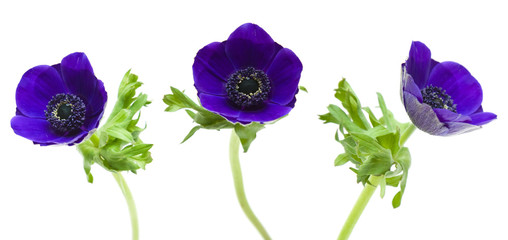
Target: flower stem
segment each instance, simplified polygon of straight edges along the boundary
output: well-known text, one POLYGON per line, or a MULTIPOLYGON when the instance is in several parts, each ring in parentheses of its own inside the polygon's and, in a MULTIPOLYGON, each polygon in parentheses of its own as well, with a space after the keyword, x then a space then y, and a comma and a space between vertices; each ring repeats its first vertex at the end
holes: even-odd
POLYGON ((399 142, 400 146, 403 146, 405 143, 415 130, 416 128, 414 124, 410 123, 410 125, 406 131, 404 132, 400 138, 399 142))
POLYGON ((347 240, 352 232, 354 227, 377 187, 383 176, 375 176, 371 175, 369 179, 370 184, 367 183, 362 191, 348 217, 339 235, 338 240, 347 240))
POLYGON ((240 164, 239 159, 239 150, 240 140, 233 129, 230 140, 230 149, 229 151, 231 168, 237 197, 241 207, 247 217, 250 221, 256 228, 260 234, 265 240, 269 240, 271 239, 267 232, 255 215, 248 203, 244 189, 240 164))
POLYGON ((117 182, 124 196, 128 206, 131 220, 132 234, 132 239, 134 240, 138 240, 139 238, 139 230, 137 213, 135 203, 133 197, 129 188, 125 180, 121 174, 120 172, 113 172, 112 174, 117 182))

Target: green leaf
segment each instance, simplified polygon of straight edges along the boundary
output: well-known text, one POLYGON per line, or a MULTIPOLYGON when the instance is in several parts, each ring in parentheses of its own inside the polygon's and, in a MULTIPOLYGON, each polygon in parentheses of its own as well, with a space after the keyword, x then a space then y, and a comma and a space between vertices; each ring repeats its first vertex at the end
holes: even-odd
MULTIPOLYGON (((394 163, 396 169, 394 170, 396 171, 389 171, 385 173, 385 176, 388 178, 394 178, 393 180, 397 179, 394 177, 401 177, 401 175, 400 175, 403 171, 401 165, 397 162, 394 163)), ((398 186, 398 183, 397 184, 398 186)))
POLYGON ((134 115, 141 110, 142 107, 147 105, 148 104, 147 95, 145 94, 140 94, 132 103, 128 108, 130 111, 129 119, 133 119, 134 115))
POLYGON ((193 119, 195 118, 196 114, 196 113, 188 109, 185 110, 188 115, 193 119))
POLYGON ((94 156, 96 155, 96 151, 94 145, 91 141, 87 141, 83 144, 81 144, 77 146, 78 151, 83 155, 84 163, 84 167, 85 173, 87 177, 87 181, 90 183, 93 183, 93 176, 91 173, 91 165, 93 165, 94 161, 94 156))
POLYGON ((109 171, 114 172, 127 170, 135 173, 138 169, 143 168, 152 161, 150 150, 153 144, 145 144, 139 137, 140 133, 145 129, 136 126, 139 120, 141 108, 150 104, 147 95, 141 93, 136 96, 136 91, 142 84, 136 75, 131 74, 129 70, 124 76, 119 86, 118 97, 111 114, 104 124, 87 140, 77 146, 84 158, 84 168, 89 182, 94 181, 91 172, 91 166, 96 163, 109 171))
POLYGON ((129 70, 124 76, 120 84, 118 93, 118 97, 112 112, 110 115, 110 118, 116 115, 118 111, 128 108, 135 99, 134 96, 137 88, 139 88, 142 84, 143 83, 137 81, 138 79, 137 75, 133 74, 131 74, 129 70))
POLYGON ((369 135, 358 133, 353 132, 351 135, 358 143, 358 144, 360 151, 367 153, 377 153, 381 152, 385 154, 389 154, 388 150, 384 148, 377 142, 375 138, 370 137, 369 135))
POLYGON ((388 132, 390 133, 380 136, 378 136, 377 139, 381 146, 382 146, 387 149, 391 150, 391 152, 396 153, 398 152, 400 148, 399 143, 400 133, 398 128, 397 128, 395 133, 388 132))
POLYGON ((361 104, 358 98, 351 87, 344 78, 339 82, 339 86, 336 90, 335 97, 341 101, 343 106, 348 112, 351 118, 352 122, 362 129, 366 129, 370 128, 370 125, 363 114, 361 104))
POLYGON ((102 131, 104 131, 100 129, 92 136, 95 136, 99 138, 99 142, 98 147, 101 148, 103 147, 108 143, 109 139, 109 135, 101 132, 102 131))
POLYGON ((335 105, 330 105, 329 104, 328 109, 329 110, 331 115, 336 121, 332 121, 330 122, 335 122, 345 127, 348 132, 359 132, 357 133, 363 132, 363 128, 359 127, 353 123, 345 112, 337 106, 335 105))
POLYGON ((373 138, 375 138, 386 135, 391 134, 391 132, 383 126, 381 125, 371 128, 366 131, 365 130, 365 134, 373 138))
POLYGON ((397 121, 397 127, 400 129, 401 135, 406 134, 407 131, 411 131, 412 122, 411 124, 410 122, 404 123, 398 123, 397 121))
POLYGON ((165 111, 173 112, 181 109, 185 109, 188 115, 193 119, 195 123, 199 124, 201 128, 208 129, 213 129, 217 130, 224 129, 233 128, 235 125, 223 117, 219 115, 209 111, 200 106, 193 101, 181 91, 173 87, 171 87, 172 94, 168 94, 164 96, 163 100, 168 106, 165 111))
POLYGON ((105 129, 106 133, 110 136, 120 139, 126 142, 134 142, 134 140, 131 133, 127 130, 118 126, 112 126, 112 127, 105 129))
POLYGON ((129 120, 128 117, 130 114, 130 110, 126 109, 121 109, 115 112, 117 113, 114 115, 110 115, 110 116, 104 125, 103 128, 107 128, 112 126, 121 125, 125 123, 125 122, 129 120))
POLYGON ((387 171, 389 171, 392 164, 391 160, 392 159, 383 154, 373 154, 368 157, 359 168, 358 171, 358 175, 366 176, 370 175, 374 175, 377 176, 382 175, 387 171))
POLYGON ((377 93, 379 105, 383 114, 383 119, 386 125, 388 130, 393 131, 391 132, 395 131, 394 124, 395 126, 393 116, 389 110, 387 108, 383 97, 382 94, 378 93, 377 93))
POLYGON ((204 112, 197 112, 194 117, 194 122, 198 123, 203 128, 208 129, 212 129, 216 130, 232 128, 234 127, 234 124, 229 121, 223 117, 219 115, 205 110, 204 112))
POLYGON ((308 90, 303 86, 299 86, 299 89, 304 92, 308 93, 308 90))
POLYGON ((403 170, 402 179, 401 177, 400 186, 401 189, 394 198, 392 202, 392 207, 396 208, 400 206, 402 197, 404 193, 408 176, 408 172, 411 164, 411 158, 410 153, 407 147, 402 147, 395 157, 395 161, 400 164, 403 170))
POLYGON ((169 112, 174 112, 181 109, 183 107, 176 105, 172 105, 174 104, 169 105, 165 97, 164 102, 166 102, 168 105, 167 109, 166 107, 164 111, 169 112))
POLYGON ((324 121, 325 125, 327 123, 331 123, 340 124, 340 123, 334 116, 333 117, 331 113, 325 113, 327 114, 319 115, 319 119, 323 121, 324 121))
POLYGON ((402 191, 399 191, 394 197, 392 201, 392 204, 393 208, 397 208, 401 205, 402 193, 403 195, 402 191))
POLYGON ((343 154, 339 154, 335 160, 335 166, 340 166, 348 162, 349 160, 350 162, 351 157, 346 153, 341 153, 343 154))
POLYGON ((363 110, 367 112, 369 116, 369 119, 373 127, 375 127, 381 125, 381 124, 378 119, 377 119, 372 111, 369 107, 364 107, 363 110))
MULTIPOLYGON (((141 112, 138 112, 137 117, 133 119, 134 118, 130 118, 133 120, 130 120, 127 128, 129 131, 133 131, 142 130, 144 129, 139 128, 136 126, 139 121, 141 116, 141 112)), ((145 127, 146 129, 146 125, 145 123, 145 127)), ((134 117, 134 114, 133 115, 134 117)))
POLYGON ((192 128, 182 142, 183 143, 191 137, 200 129, 212 129, 217 130, 233 128, 238 136, 242 145, 244 152, 247 152, 252 142, 256 137, 257 132, 264 128, 265 125, 257 122, 253 122, 248 125, 243 125, 239 123, 234 124, 227 119, 217 114, 207 110, 193 101, 181 91, 171 86, 171 93, 164 96, 163 100, 168 106, 165 110, 173 112, 184 108, 186 112, 198 125, 192 128))
POLYGON ((358 147, 357 143, 352 136, 348 136, 343 140, 339 141, 343 147, 346 153, 350 154, 351 155, 356 155, 358 154, 357 147, 358 147))
POLYGON ((382 95, 377 92, 379 106, 383 115, 379 120, 369 107, 362 107, 359 99, 345 79, 341 79, 338 89, 336 89, 335 96, 342 104, 342 108, 331 103, 328 107, 328 112, 318 117, 326 123, 334 123, 339 125, 334 137, 344 148, 344 153, 339 154, 335 160, 335 165, 339 166, 349 162, 355 163, 355 168, 350 168, 357 176, 357 181, 366 184, 371 176, 378 176, 382 177, 380 184, 381 191, 380 196, 384 197, 386 190, 386 186, 400 187, 400 192, 395 196, 393 201, 394 207, 399 206, 405 189, 410 163, 409 149, 401 147, 415 128, 411 123, 399 123, 394 117, 387 107, 382 95), (368 121, 366 118, 363 111, 368 114, 368 121), (396 169, 391 170, 392 166, 396 169))
POLYGON ((400 181, 402 177, 402 175, 399 175, 394 177, 388 178, 386 178, 386 184, 393 187, 398 187, 400 181))
POLYGON ((146 152, 152 148, 153 144, 138 144, 134 145, 130 145, 124 148, 120 153, 124 156, 130 157, 142 154, 146 152))
POLYGON ((379 184, 380 188, 380 197, 383 198, 384 198, 386 189, 386 178, 383 176, 381 179, 381 180, 379 184))
POLYGON ((263 129, 265 125, 255 122, 250 123, 252 124, 247 125, 243 125, 238 123, 234 125, 234 130, 239 138, 243 148, 244 152, 247 152, 252 142, 256 137, 257 132, 263 129))
POLYGON ((181 143, 184 143, 186 141, 195 134, 195 132, 202 128, 201 126, 197 126, 193 127, 183 140, 181 143))
POLYGON ((358 174, 358 171, 352 168, 349 168, 354 171, 357 175, 357 183, 361 183, 360 182, 364 185, 367 184, 368 180, 370 176, 371 175, 362 175, 358 174))
POLYGON ((206 110, 198 105, 188 97, 181 91, 171 86, 171 90, 172 94, 168 94, 164 96, 163 100, 168 106, 169 107, 165 110, 168 111, 173 112, 183 108, 193 109, 200 112, 202 111, 206 111, 206 110))

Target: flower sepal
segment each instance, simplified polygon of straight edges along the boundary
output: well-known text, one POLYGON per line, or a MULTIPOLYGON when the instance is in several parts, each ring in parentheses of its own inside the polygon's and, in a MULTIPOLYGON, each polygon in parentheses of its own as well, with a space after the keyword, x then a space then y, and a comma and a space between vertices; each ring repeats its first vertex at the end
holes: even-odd
POLYGON ((381 94, 378 93, 378 102, 383 116, 378 119, 369 107, 362 107, 360 101, 346 80, 342 79, 339 83, 338 87, 335 91, 335 97, 342 102, 342 108, 332 104, 328 106, 329 112, 318 117, 326 123, 334 123, 340 125, 334 137, 343 147, 345 152, 338 155, 335 161, 335 166, 340 166, 350 162, 356 166, 350 168, 353 172, 357 174, 357 182, 362 182, 362 184, 370 184, 368 180, 370 176, 382 176, 380 183, 381 193, 381 197, 384 197, 386 186, 400 187, 400 191, 395 196, 392 201, 392 205, 395 209, 400 206, 401 201, 405 188, 411 160, 409 149, 403 146, 405 142, 414 129, 411 123, 401 123, 394 119, 393 115, 388 109, 381 94), (343 136, 339 138, 339 133, 343 136), (367 113, 368 117, 364 114, 367 113))
POLYGON ((191 137, 200 129, 210 129, 214 130, 229 129, 234 129, 240 139, 244 152, 247 152, 251 144, 256 137, 257 132, 264 128, 264 124, 256 122, 251 122, 250 124, 244 125, 240 123, 233 123, 220 115, 207 110, 193 101, 183 92, 176 88, 171 87, 171 93, 164 96, 163 100, 168 106, 164 111, 170 112, 174 112, 184 108, 186 112, 197 125, 193 127, 185 137, 181 143, 185 142, 191 137))
POLYGON ((136 80, 139 78, 128 70, 120 84, 117 101, 111 114, 105 124, 100 128, 87 140, 78 145, 77 147, 84 157, 84 169, 89 182, 93 183, 93 177, 91 173, 91 167, 95 162, 110 172, 125 171, 130 171, 134 173, 139 169, 144 169, 146 165, 152 161, 150 150, 153 145, 144 143, 139 137, 140 133, 145 129, 137 126, 140 118, 140 111, 142 107, 146 106, 151 103, 147 99, 147 95, 141 93, 136 96, 136 89, 140 87, 142 83, 136 80))

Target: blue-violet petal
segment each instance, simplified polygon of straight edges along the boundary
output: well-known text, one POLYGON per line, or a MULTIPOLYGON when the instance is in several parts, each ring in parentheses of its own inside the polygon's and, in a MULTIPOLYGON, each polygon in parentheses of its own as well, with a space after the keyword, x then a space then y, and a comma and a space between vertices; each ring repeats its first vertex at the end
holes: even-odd
POLYGON ((45 115, 44 111, 48 102, 50 101, 53 96, 59 93, 66 93, 67 91, 61 77, 56 70, 49 66, 41 65, 42 66, 37 66, 27 71, 21 79, 16 90, 16 99, 17 109, 24 115, 30 117, 45 119, 45 115))
POLYGON ((272 85, 272 89, 270 101, 277 103, 281 105, 285 105, 292 101, 298 89, 298 84, 302 70, 303 66, 298 57, 289 49, 281 49, 278 53, 269 67, 266 73, 271 81, 272 85))
POLYGON ((290 107, 284 106, 277 104, 271 103, 267 103, 262 109, 251 111, 244 111, 240 112, 240 114, 238 118, 239 121, 248 122, 252 122, 252 121, 264 123, 265 122, 271 121, 275 119, 277 119, 286 115, 290 112, 292 108, 290 107))
POLYGON ((442 62, 435 67, 430 74, 428 84, 436 87, 440 87, 445 90, 448 95, 453 99, 453 103, 457 105, 457 112, 466 115, 473 113, 481 104, 483 96, 481 87, 477 80, 472 76, 466 68, 459 64, 454 62, 442 62))
POLYGON ((410 48, 409 57, 406 63, 407 72, 412 76, 415 82, 419 88, 423 88, 426 84, 427 79, 431 69, 431 52, 429 48, 422 43, 417 41, 413 41, 410 48))
POLYGON ((225 52, 237 70, 249 67, 253 67, 257 69, 264 70, 269 66, 275 55, 282 47, 274 42, 272 38, 262 28, 255 24, 250 23, 246 23, 236 29, 229 37, 225 44, 225 52))

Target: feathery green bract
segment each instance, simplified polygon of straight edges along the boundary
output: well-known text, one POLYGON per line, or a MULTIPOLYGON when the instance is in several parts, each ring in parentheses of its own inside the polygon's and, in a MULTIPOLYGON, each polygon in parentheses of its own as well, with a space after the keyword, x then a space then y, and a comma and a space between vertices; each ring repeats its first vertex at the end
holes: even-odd
POLYGON ((256 137, 257 132, 264 128, 264 124, 253 122, 247 125, 243 125, 239 123, 233 123, 221 116, 207 110, 193 101, 183 92, 171 86, 171 93, 164 96, 163 100, 168 106, 164 111, 173 112, 184 109, 197 125, 193 127, 183 140, 182 143, 186 141, 196 133, 200 129, 212 129, 216 130, 227 129, 234 129, 234 130, 240 139, 244 152, 247 152, 252 142, 256 137))
POLYGON ((356 166, 349 169, 357 174, 357 182, 367 183, 370 176, 383 176, 380 185, 382 198, 384 195, 386 185, 398 187, 400 183, 400 190, 393 199, 392 204, 395 209, 400 205, 402 196, 404 192, 411 160, 409 151, 400 140, 406 131, 411 131, 409 127, 411 123, 400 123, 394 119, 393 115, 386 106, 382 95, 378 92, 378 102, 383 116, 378 120, 370 108, 366 107, 362 108, 360 101, 346 80, 342 79, 339 83, 338 87, 335 91, 335 97, 342 102, 342 108, 333 104, 328 106, 329 112, 318 117, 326 123, 334 123, 340 125, 335 138, 343 147, 345 152, 338 155, 335 161, 336 167, 351 162, 356 166), (339 131, 343 138, 339 139, 339 131), (363 113, 367 113, 368 117, 363 113))
POLYGON ((147 99, 147 95, 142 93, 135 97, 136 91, 143 83, 137 81, 138 77, 130 73, 130 69, 121 81, 118 93, 118 97, 113 110, 108 119, 90 138, 77 146, 84 157, 84 168, 89 182, 93 183, 93 177, 91 173, 91 166, 96 163, 111 172, 122 171, 130 171, 134 173, 139 169, 144 169, 146 164, 152 161, 150 150, 153 144, 145 144, 139 137, 140 133, 145 129, 136 126, 139 120, 141 108, 151 103, 147 99))

